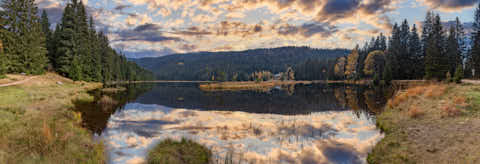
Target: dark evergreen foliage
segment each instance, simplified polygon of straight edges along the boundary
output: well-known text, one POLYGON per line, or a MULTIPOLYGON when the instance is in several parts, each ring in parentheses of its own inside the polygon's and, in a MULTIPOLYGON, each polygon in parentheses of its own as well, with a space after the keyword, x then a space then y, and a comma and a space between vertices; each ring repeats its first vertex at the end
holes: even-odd
POLYGON ((153 80, 153 74, 138 66, 134 63, 128 61, 124 56, 119 54, 109 46, 108 38, 102 34, 98 34, 95 29, 93 19, 89 19, 85 7, 82 2, 74 0, 66 5, 61 22, 56 26, 55 31, 51 31, 48 16, 44 10, 39 18, 37 14, 37 8, 33 0, 2 0, 1 4, 0 21, 0 35, 1 39, 0 50, 0 76, 7 72, 16 73, 39 74, 43 73, 47 68, 47 63, 49 63, 48 69, 51 71, 55 70, 62 75, 75 80, 103 82, 116 81, 128 81, 153 80))
POLYGON ((322 68, 327 66, 320 63, 328 63, 323 60, 335 60, 336 58, 344 56, 351 52, 345 49, 335 49, 331 50, 325 49, 315 49, 307 47, 279 47, 281 48, 259 49, 235 52, 203 52, 183 54, 177 54, 154 58, 129 59, 154 72, 157 79, 164 80, 220 80, 232 81, 235 74, 238 74, 238 80, 248 80, 248 76, 255 72, 268 71, 274 74, 285 72, 289 66, 294 69, 296 79, 310 79, 321 80, 323 75, 318 75, 313 73, 319 73, 322 68), (311 77, 306 77, 306 74, 315 75, 311 77), (306 67, 314 70, 307 70, 306 67), (322 64, 317 66, 316 64, 322 64))
POLYGON ((479 5, 475 11, 474 18, 473 28, 472 39, 472 47, 470 55, 469 63, 471 68, 475 70, 473 75, 476 79, 480 78, 480 32, 480 3, 479 5))
POLYGON ((47 52, 45 45, 46 40, 42 30, 39 17, 37 15, 37 7, 33 0, 3 0, 1 3, 2 12, 1 16, 2 22, 2 26, 5 27, 5 33, 2 34, 3 50, 6 55, 7 61, 7 68, 8 72, 16 73, 39 74, 44 73, 47 61, 46 56, 47 52))

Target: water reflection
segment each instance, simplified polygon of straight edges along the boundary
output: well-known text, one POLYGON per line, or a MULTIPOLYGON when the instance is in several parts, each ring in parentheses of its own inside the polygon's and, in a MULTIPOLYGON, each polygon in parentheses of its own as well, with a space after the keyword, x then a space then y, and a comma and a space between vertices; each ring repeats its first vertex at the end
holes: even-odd
POLYGON ((252 113, 270 113, 286 115, 307 114, 312 112, 327 111, 362 110, 376 112, 381 111, 383 105, 389 96, 393 94, 389 89, 383 88, 371 88, 367 86, 320 85, 322 84, 304 85, 299 85, 279 88, 279 87, 266 92, 260 91, 243 91, 205 92, 199 89, 193 84, 180 84, 174 85, 158 84, 150 91, 139 97, 136 102, 144 104, 154 104, 161 105, 173 108, 180 108, 204 110, 237 111, 242 111, 252 113), (370 92, 368 99, 366 97, 365 92, 370 92), (372 94, 376 96, 370 96, 372 94))
POLYGON ((129 90, 122 96, 110 95, 122 99, 115 109, 95 113, 88 110, 82 111, 87 118, 85 124, 96 132, 103 130, 101 137, 105 140, 109 151, 110 163, 141 163, 145 157, 146 151, 156 143, 166 138, 178 139, 186 137, 205 145, 213 150, 217 163, 224 163, 226 158, 231 159, 235 163, 364 163, 368 150, 383 137, 375 127, 374 114, 380 112, 388 98, 393 92, 384 88, 371 88, 367 86, 354 86, 322 85, 318 84, 283 87, 278 87, 269 91, 209 92, 200 91, 196 84, 171 84, 164 84, 128 86, 129 90))
POLYGON ((131 104, 112 116, 103 135, 111 151, 110 156, 113 163, 131 163, 140 162, 145 155, 147 150, 157 142, 167 138, 179 139, 183 137, 189 138, 207 146, 214 152, 217 162, 222 163, 228 154, 233 154, 232 161, 240 163, 324 163, 328 162, 339 163, 364 163, 368 150, 382 137, 373 124, 365 117, 357 118, 352 111, 330 112, 317 112, 306 115, 298 115, 258 114, 241 112, 219 111, 201 111, 182 109, 174 109, 162 106, 145 106, 141 104, 131 104), (142 107, 155 108, 149 111, 142 107))

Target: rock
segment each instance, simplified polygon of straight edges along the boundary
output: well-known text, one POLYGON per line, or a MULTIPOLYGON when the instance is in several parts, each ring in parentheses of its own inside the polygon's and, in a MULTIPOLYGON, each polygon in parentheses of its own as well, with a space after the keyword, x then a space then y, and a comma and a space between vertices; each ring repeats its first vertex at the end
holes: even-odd
POLYGON ((57 85, 63 85, 63 82, 57 81, 57 83, 56 81, 57 85))
POLYGON ((27 74, 25 73, 21 73, 21 75, 25 76, 27 74))

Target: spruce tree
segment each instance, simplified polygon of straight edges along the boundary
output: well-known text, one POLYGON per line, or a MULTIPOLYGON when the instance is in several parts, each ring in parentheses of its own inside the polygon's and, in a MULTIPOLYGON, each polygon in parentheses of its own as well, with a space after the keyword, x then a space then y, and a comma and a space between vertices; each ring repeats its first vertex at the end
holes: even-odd
POLYGON ((75 46, 75 58, 80 64, 77 66, 75 68, 78 73, 77 79, 87 81, 93 81, 93 72, 94 67, 92 61, 93 61, 89 44, 90 43, 89 36, 90 34, 88 22, 88 17, 85 8, 82 1, 79 2, 73 1, 73 5, 75 8, 76 13, 75 14, 75 46))
POLYGON ((447 41, 447 47, 446 54, 448 58, 449 69, 447 70, 451 73, 454 73, 458 65, 462 65, 461 52, 460 48, 458 44, 458 42, 456 28, 453 26, 450 27, 449 35, 447 41))
POLYGON ((426 45, 425 70, 427 79, 432 79, 443 80, 449 70, 448 57, 445 51, 445 39, 441 22, 440 16, 437 14, 434 19, 432 26, 432 30, 429 36, 428 41, 426 45))
POLYGON ((410 35, 410 39, 408 43, 408 50, 411 55, 410 56, 410 62, 411 60, 410 66, 412 69, 410 79, 416 79, 423 78, 424 74, 424 67, 425 69, 424 62, 424 58, 422 50, 421 42, 417 31, 416 25, 414 24, 411 30, 410 35))
POLYGON ((480 76, 480 30, 480 3, 479 5, 475 11, 474 18, 472 38, 472 47, 470 57, 470 63, 475 71, 474 75, 472 76, 476 79, 478 79, 480 76))
POLYGON ((55 61, 55 43, 53 39, 55 39, 52 37, 54 37, 52 32, 50 28, 50 23, 48 17, 48 16, 45 10, 43 10, 42 13, 40 23, 41 21, 42 30, 44 34, 46 42, 45 47, 46 45, 47 51, 47 56, 49 60, 50 69, 51 68, 53 69, 55 61))
MULTIPOLYGON (((72 67, 72 62, 74 58, 75 54, 75 48, 74 50, 75 42, 74 38, 75 36, 75 32, 74 28, 75 24, 75 16, 74 9, 72 4, 67 4, 67 6, 65 7, 61 23, 59 27, 55 32, 57 36, 56 37, 57 42, 56 49, 56 70, 64 76, 72 78, 74 74, 72 67)), ((78 80, 77 78, 73 80, 78 80)))
POLYGON ((402 75, 401 64, 399 58, 401 57, 402 51, 401 40, 400 35, 401 37, 401 31, 397 24, 396 23, 393 27, 392 31, 392 35, 389 40, 388 53, 387 57, 387 61, 389 61, 390 67, 391 72, 395 72, 395 75, 392 76, 392 79, 400 79, 402 75))
POLYGON ((4 78, 6 73, 6 66, 7 62, 6 59, 6 55, 3 49, 3 43, 0 39, 0 79, 4 78))
POLYGON ((382 78, 386 84, 391 84, 391 82, 393 79, 393 75, 391 61, 388 61, 387 59, 387 64, 385 65, 384 70, 382 74, 382 78))
POLYGON ((458 17, 456 19, 456 23, 455 27, 456 35, 458 41, 457 42, 461 56, 461 60, 460 58, 461 63, 458 64, 463 64, 468 57, 466 41, 466 37, 465 30, 462 23, 460 21, 458 17))
POLYGON ((40 21, 37 15, 37 7, 33 0, 3 0, 1 6, 4 13, 2 16, 5 21, 4 25, 7 27, 7 31, 11 32, 12 36, 12 40, 5 44, 5 48, 8 54, 9 66, 10 71, 16 73, 39 74, 44 72, 47 63, 45 43, 45 37, 43 34, 40 21))
POLYGON ((12 40, 12 33, 6 30, 4 25, 6 22, 4 15, 6 15, 7 14, 2 11, 0 11, 0 39, 1 37, 0 44, 0 79, 5 77, 5 75, 7 72, 8 59, 7 54, 5 50, 5 43, 7 43, 12 40))
POLYGON ((100 45, 98 36, 96 31, 95 28, 93 17, 90 17, 89 20, 89 43, 90 55, 91 55, 90 59, 91 59, 90 63, 92 68, 91 71, 92 71, 90 76, 92 77, 93 81, 102 81, 102 58, 100 45))

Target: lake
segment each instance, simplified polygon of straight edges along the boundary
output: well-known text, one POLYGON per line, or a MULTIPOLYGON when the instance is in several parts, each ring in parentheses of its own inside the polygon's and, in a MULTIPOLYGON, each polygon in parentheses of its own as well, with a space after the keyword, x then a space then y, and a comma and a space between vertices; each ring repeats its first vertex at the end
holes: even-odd
MULTIPOLYGON (((144 161, 147 150, 163 139, 168 138, 178 139, 185 138, 191 139, 210 148, 214 155, 215 163, 224 163, 226 159, 237 163, 365 163, 368 152, 378 141, 382 139, 383 135, 375 126, 375 115, 381 112, 388 99, 393 95, 393 91, 389 89, 354 85, 337 85, 315 84, 276 87, 268 91, 219 91, 213 92, 200 90, 197 83, 157 83, 153 84, 145 84, 125 85, 126 91, 118 94, 110 94, 119 103, 115 105, 102 105, 77 102, 77 109, 81 109, 84 120, 84 125, 96 134, 96 138, 105 142, 108 151, 109 163, 139 163, 144 161)), ((95 93, 98 99, 103 97, 102 93, 95 93)))

